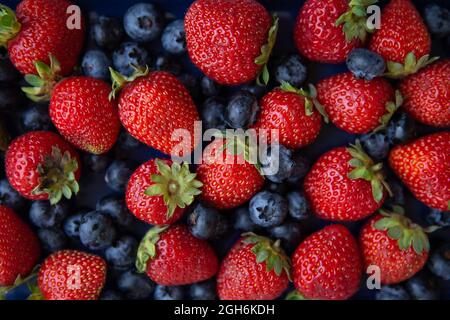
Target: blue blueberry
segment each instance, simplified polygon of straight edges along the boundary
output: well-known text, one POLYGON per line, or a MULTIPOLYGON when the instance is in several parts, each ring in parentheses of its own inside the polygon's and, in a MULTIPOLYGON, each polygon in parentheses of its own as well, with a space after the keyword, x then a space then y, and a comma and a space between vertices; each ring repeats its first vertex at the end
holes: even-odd
POLYGON ((376 300, 410 300, 411 298, 407 291, 406 290, 402 285, 384 285, 380 290, 376 292, 376 300))
POLYGON ((134 270, 130 270, 120 275, 117 281, 117 286, 119 290, 123 292, 127 299, 134 300, 139 300, 146 299, 150 298, 153 293, 155 289, 155 284, 149 279, 147 275, 143 274, 137 274, 134 270))
POLYGON ((306 175, 309 171, 310 167, 310 163, 309 160, 298 153, 295 153, 293 157, 295 164, 290 177, 286 181, 292 184, 298 185, 300 182, 306 175))
POLYGON ((263 227, 271 227, 279 225, 283 223, 287 215, 288 211, 288 206, 287 202, 285 198, 278 194, 266 191, 262 191, 254 196, 251 200, 249 205, 250 217, 253 222, 257 225, 263 227))
POLYGON ((387 129, 387 136, 389 141, 392 146, 404 143, 410 140, 415 137, 416 128, 414 120, 407 114, 403 112, 399 112, 394 115, 392 119, 389 123, 387 129))
POLYGON ((96 19, 95 23, 92 28, 93 37, 95 41, 98 46, 105 49, 112 50, 118 47, 123 39, 124 33, 123 27, 121 22, 117 19, 113 17, 101 16, 96 19))
POLYGON ((191 285, 189 290, 191 299, 193 300, 215 300, 217 299, 216 290, 216 286, 215 281, 207 281, 199 283, 198 283, 191 285))
POLYGON ((113 190, 117 192, 124 192, 128 181, 133 172, 136 167, 135 161, 127 160, 114 160, 109 166, 106 171, 105 177, 105 181, 108 186, 113 190))
POLYGON ((0 112, 5 113, 13 113, 25 104, 25 99, 23 94, 18 86, 8 83, 0 83, 0 112))
POLYGON ((124 299, 123 295, 119 292, 112 290, 106 290, 104 291, 103 291, 100 297, 100 300, 122 300, 124 299))
POLYGON ((420 273, 407 281, 405 284, 406 289, 407 289, 413 299, 418 300, 438 300, 440 296, 440 291, 436 279, 423 273, 420 273))
POLYGON ((238 129, 241 128, 246 128, 251 125, 255 123, 257 117, 260 109, 256 97, 250 92, 245 90, 241 90, 233 95, 230 99, 226 108, 225 117, 226 123, 232 128, 238 129))
POLYGON ((63 224, 63 228, 65 233, 69 238, 74 239, 79 239, 80 231, 80 227, 83 216, 83 215, 88 212, 83 211, 76 214, 72 215, 65 220, 63 224))
POLYGON ((42 105, 31 105, 22 112, 20 116, 20 124, 22 132, 37 131, 49 131, 54 128, 51 119, 49 115, 48 108, 42 105))
POLYGON ((214 239, 225 234, 228 230, 229 225, 227 220, 224 215, 220 213, 214 208, 199 203, 197 203, 188 216, 187 220, 189 228, 191 232, 195 237, 206 240, 209 239, 214 239))
POLYGON ((0 82, 10 83, 13 82, 19 81, 22 77, 20 73, 14 66, 11 62, 7 54, 5 53, 1 53, 0 51, 0 82))
POLYGON ((233 225, 235 230, 238 230, 244 232, 249 232, 257 230, 259 227, 254 223, 250 217, 250 214, 248 206, 243 206, 245 207, 240 207, 236 209, 233 218, 233 225))
POLYGON ((347 57, 346 63, 349 70, 353 73, 356 78, 362 78, 369 81, 377 77, 382 76, 386 68, 386 64, 383 58, 378 54, 367 49, 357 48, 353 49, 347 57))
POLYGON ((13 210, 18 211, 19 211, 26 206, 27 202, 27 200, 20 195, 16 190, 12 188, 7 179, 3 179, 1 180, 0 181, 0 205, 3 205, 13 209, 13 210))
POLYGON ((183 300, 184 298, 184 290, 182 287, 178 286, 165 286, 157 285, 155 289, 154 295, 154 299, 157 300, 183 300))
POLYGON ((155 70, 169 72, 177 76, 181 74, 182 70, 182 67, 179 62, 175 60, 172 56, 166 55, 160 55, 162 56, 158 56, 155 60, 154 65, 155 70))
POLYGON ((266 180, 265 187, 264 189, 268 191, 277 193, 281 195, 284 195, 288 190, 289 189, 287 184, 285 183, 279 183, 271 182, 270 180, 266 180))
POLYGON ((202 92, 205 97, 212 97, 216 96, 220 93, 221 89, 221 86, 213 80, 206 76, 202 76, 204 77, 201 80, 201 86, 202 92))
POLYGON ((427 265, 429 270, 435 275, 445 280, 450 280, 450 244, 447 244, 440 247, 431 254, 427 265))
POLYGON ((112 64, 110 59, 106 55, 103 51, 97 50, 88 50, 84 55, 82 61, 82 67, 84 75, 98 79, 105 80, 110 80, 110 75, 109 68, 112 64))
POLYGON ((85 153, 83 157, 83 164, 84 162, 86 168, 88 168, 93 172, 98 173, 103 173, 112 161, 112 157, 108 154, 104 154, 96 155, 98 154, 85 153))
POLYGON ((393 194, 393 196, 387 198, 385 204, 387 207, 391 207, 395 205, 398 205, 403 206, 405 203, 405 192, 403 184, 398 180, 395 178, 389 178, 387 182, 393 194))
POLYGON ((134 264, 136 257, 137 249, 139 244, 137 240, 133 237, 129 236, 123 236, 115 241, 112 246, 108 247, 105 251, 105 255, 106 259, 110 265, 115 269, 120 270, 125 270, 131 268, 134 264))
POLYGON ((33 201, 29 212, 29 216, 32 223, 39 228, 50 228, 54 227, 59 226, 62 222, 69 214, 70 206, 67 200, 63 200, 58 203, 52 206, 49 201, 33 201))
POLYGON ((268 91, 266 87, 255 84, 247 84, 242 87, 242 90, 248 91, 258 99, 261 99, 267 92, 268 91))
POLYGON ((375 133, 366 134, 361 137, 361 142, 364 149, 367 153, 372 159, 372 160, 377 162, 387 158, 390 148, 390 144, 388 138, 385 133, 381 132, 373 132, 375 133))
POLYGON ((123 198, 119 197, 112 195, 114 196, 107 196, 98 201, 96 205, 96 210, 110 216, 117 225, 123 227, 128 227, 132 224, 133 220, 133 216, 129 211, 123 198))
POLYGON ((288 211, 290 216, 295 219, 300 221, 309 218, 309 203, 304 193, 299 191, 290 191, 286 196, 288 203, 288 211))
POLYGON ((201 116, 203 123, 203 127, 205 130, 210 129, 215 129, 222 130, 226 129, 226 125, 224 117, 225 105, 221 99, 217 97, 211 97, 204 102, 201 108, 201 116))
POLYGON ((276 67, 275 72, 275 77, 278 83, 287 82, 296 87, 300 87, 305 81, 307 77, 307 69, 299 55, 293 54, 283 58, 276 67))
POLYGON ((181 54, 187 51, 186 44, 186 38, 184 26, 184 20, 175 20, 166 26, 162 34, 161 40, 163 48, 168 52, 172 54, 181 54))
POLYGON ((116 231, 112 219, 108 216, 104 214, 97 211, 93 211, 82 216, 79 232, 79 236, 81 241, 83 245, 92 250, 101 250, 111 246, 116 237, 116 231))
POLYGON ((113 65, 116 71, 125 76, 130 76, 136 70, 132 67, 145 68, 148 63, 149 63, 150 57, 146 49, 134 42, 125 42, 120 45, 113 53, 113 65))
POLYGON ((61 250, 65 248, 67 243, 67 237, 61 229, 55 228, 50 228, 48 229, 39 229, 37 233, 39 239, 41 244, 45 251, 52 253, 61 250))
POLYGON ((293 252, 299 244, 303 237, 303 233, 299 223, 292 221, 288 221, 278 226, 272 227, 269 231, 271 238, 281 240, 281 244, 284 249, 289 253, 293 252))
POLYGON ((426 218, 427 222, 431 225, 435 225, 443 227, 449 227, 450 225, 450 211, 442 211, 434 209, 432 209, 426 214, 426 218))
POLYGON ((293 151, 287 148, 282 145, 273 143, 263 153, 261 157, 261 167, 262 171, 267 179, 273 182, 277 183, 281 183, 288 179, 291 175, 294 169, 296 163, 293 158, 293 151))
POLYGON ((164 15, 155 5, 147 3, 139 3, 130 7, 124 15, 124 29, 128 36, 135 41, 142 42, 147 42, 156 39, 161 33, 164 26, 164 15))
POLYGON ((119 135, 118 140, 116 146, 116 150, 119 153, 127 152, 135 150, 141 146, 142 144, 136 139, 132 136, 126 131, 122 130, 119 135))
POLYGON ((450 35, 450 12, 447 8, 440 6, 436 3, 432 3, 425 7, 424 18, 430 32, 431 33, 440 36, 444 37, 450 35))
POLYGON ((193 75, 189 73, 183 73, 177 76, 177 79, 181 81, 188 91, 193 99, 196 100, 199 96, 199 88, 198 79, 193 75))

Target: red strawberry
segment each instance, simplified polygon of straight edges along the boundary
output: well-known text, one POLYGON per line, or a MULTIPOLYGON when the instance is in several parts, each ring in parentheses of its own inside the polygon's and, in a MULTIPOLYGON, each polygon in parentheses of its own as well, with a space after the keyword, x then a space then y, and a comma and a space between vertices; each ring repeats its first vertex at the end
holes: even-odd
POLYGON ((105 261, 98 256, 80 251, 70 250, 63 250, 50 255, 43 263, 39 271, 38 280, 38 285, 44 299, 47 300, 97 300, 105 283, 107 266, 105 261))
POLYGON ((384 201, 386 193, 385 189, 389 190, 387 185, 384 180, 381 163, 375 164, 364 151, 358 141, 349 148, 341 147, 333 149, 322 155, 312 168, 306 177, 304 183, 304 189, 312 207, 313 212, 319 217, 323 219, 337 221, 354 221, 362 219, 368 216, 380 208, 384 201))
POLYGON ((404 107, 412 116, 419 121, 432 126, 441 127, 450 127, 450 58, 433 64, 424 68, 416 74, 410 76, 402 81, 400 85, 400 89, 405 100, 404 107))
POLYGON ((17 7, 16 14, 10 9, 2 4, 0 8, 0 44, 7 47, 10 59, 15 66, 21 73, 26 74, 37 73, 34 65, 35 61, 42 61, 49 63, 49 55, 50 53, 57 57, 62 62, 61 67, 61 74, 66 75, 72 72, 73 68, 77 64, 79 55, 83 46, 84 38, 84 21, 81 16, 81 28, 68 29, 68 23, 73 13, 68 8, 73 4, 65 0, 22 0, 17 7))
POLYGON ((391 0, 387 6, 382 10, 380 29, 376 30, 371 39, 369 49, 379 54, 387 61, 388 75, 394 78, 399 78, 415 72, 435 59, 429 59, 431 41, 430 36, 426 27, 419 13, 410 0, 391 0))
POLYGON ((317 232, 314 233, 305 239, 296 250, 292 258, 292 267, 295 287, 304 298, 310 299, 333 300, 342 300, 350 298, 359 289, 363 271, 362 266, 362 261, 358 247, 357 242, 347 228, 341 225, 330 225, 317 232))
POLYGON ((41 131, 36 131, 25 134, 17 138, 10 144, 5 156, 5 167, 7 177, 12 187, 18 191, 21 195, 31 200, 50 200, 51 204, 57 203, 62 197, 71 198, 72 194, 79 192, 78 180, 80 176, 80 162, 79 157, 75 150, 57 134, 51 132, 41 131))
POLYGON ((365 42, 366 32, 372 32, 366 28, 366 7, 378 1, 374 0, 360 0, 358 5, 351 3, 347 0, 331 0, 327 1, 319 0, 307 0, 301 9, 297 18, 294 34, 295 44, 302 55, 313 61, 328 63, 339 63, 344 62, 350 51, 357 47, 361 46, 361 42, 365 42))
POLYGON ((139 247, 136 262, 136 267, 139 272, 146 272, 150 279, 160 285, 170 286, 179 285, 186 285, 206 280, 212 277, 216 274, 218 267, 218 260, 214 251, 206 241, 195 238, 184 225, 176 225, 169 227, 165 226, 161 227, 153 227, 144 237, 139 247))
MULTIPOLYGON (((10 208, 0 205, 0 287, 7 287, 13 285, 18 277, 23 277, 29 274, 37 262, 40 256, 40 248, 38 239, 29 226, 22 221, 10 208)), ((0 288, 0 301, 2 294, 2 288, 0 288)))
POLYGON ((420 138, 406 145, 398 146, 392 150, 389 156, 389 162, 390 166, 396 174, 409 189, 413 193, 415 197, 430 207, 443 211, 449 210, 450 206, 450 131, 433 134, 420 138))
POLYGON ((388 82, 381 78, 376 78, 370 81, 362 79, 358 79, 349 72, 330 77, 319 82, 317 86, 318 96, 318 100, 324 107, 331 121, 339 128, 350 133, 360 134, 367 133, 381 126, 385 126, 402 102, 400 94, 394 94, 394 90, 388 82))
POLYGON ((422 269, 428 257, 429 245, 428 237, 421 227, 413 223, 402 214, 401 211, 397 213, 390 213, 384 212, 373 217, 362 229, 360 235, 360 244, 366 267, 373 265, 380 268, 381 284, 395 284, 411 278, 415 274, 422 269))
POLYGON ((324 113, 323 109, 316 99, 316 93, 315 89, 311 84, 310 89, 311 93, 301 89, 296 89, 287 83, 283 83, 281 87, 275 89, 264 96, 261 102, 261 109, 259 117, 254 127, 256 129, 279 130, 279 142, 285 146, 293 149, 297 149, 305 146, 311 143, 317 138, 322 126, 321 113, 324 113))
POLYGON ((194 135, 194 128, 195 122, 200 120, 196 107, 189 93, 182 83, 172 74, 165 72, 138 73, 127 79, 111 69, 114 86, 113 97, 118 90, 121 90, 119 100, 119 116, 123 125, 133 137, 146 144, 167 154, 173 153, 177 156, 185 156, 191 153, 195 146, 194 135), (179 129, 186 131, 179 142, 178 134, 173 140, 172 135, 179 129))
POLYGON ((289 259, 280 247, 280 241, 274 242, 267 238, 250 233, 243 236, 232 248, 222 262, 217 278, 217 289, 220 300, 273 300, 280 296, 288 286, 289 281, 290 267, 289 259))
POLYGON ((275 44, 278 27, 278 19, 274 18, 273 25, 269 12, 260 4, 254 0, 197 0, 190 7, 185 17, 185 27, 188 52, 194 64, 209 77, 222 84, 233 85, 241 84, 252 81, 261 73, 264 83, 268 82, 269 74, 267 65, 272 49, 275 44))
POLYGON ((148 223, 157 225, 174 223, 184 214, 185 208, 193 202, 195 196, 201 193, 199 189, 202 185, 199 181, 195 180, 196 175, 190 173, 188 164, 171 163, 172 161, 160 159, 153 159, 141 165, 133 174, 128 182, 126 193, 126 200, 129 210, 138 218, 148 223))
POLYGON ((236 147, 229 140, 217 138, 204 150, 202 163, 197 170, 198 179, 203 183, 202 194, 201 196, 204 201, 217 208, 222 209, 229 209, 237 207, 249 201, 264 185, 264 179, 258 170, 256 165, 249 162, 244 155, 234 151, 236 147))

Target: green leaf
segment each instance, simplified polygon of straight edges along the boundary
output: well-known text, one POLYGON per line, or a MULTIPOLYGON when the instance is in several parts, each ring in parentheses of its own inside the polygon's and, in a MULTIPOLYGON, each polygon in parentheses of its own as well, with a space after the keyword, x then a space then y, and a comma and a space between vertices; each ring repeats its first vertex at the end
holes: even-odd
POLYGON ((296 290, 294 290, 287 294, 285 300, 306 300, 306 298, 296 290))
POLYGON ((395 239, 397 240, 401 238, 403 234, 403 231, 401 227, 399 226, 394 226, 390 228, 389 228, 387 233, 390 238, 395 239))
POLYGON ((372 179, 371 182, 372 194, 374 199, 378 204, 383 198, 383 187, 380 181, 376 179, 372 179))

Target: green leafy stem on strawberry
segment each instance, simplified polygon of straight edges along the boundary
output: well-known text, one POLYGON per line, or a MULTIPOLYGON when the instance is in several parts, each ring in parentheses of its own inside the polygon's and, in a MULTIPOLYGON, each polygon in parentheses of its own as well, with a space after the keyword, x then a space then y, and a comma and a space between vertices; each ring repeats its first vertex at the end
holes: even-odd
POLYGON ((261 55, 255 59, 255 64, 263 67, 257 78, 257 84, 261 86, 268 85, 270 78, 270 74, 267 66, 274 47, 276 42, 279 25, 279 20, 278 16, 274 15, 273 18, 273 23, 268 33, 268 42, 261 47, 261 55))
POLYGON ((30 292, 30 296, 28 298, 32 296, 33 292, 37 292, 35 284, 32 283, 36 281, 37 273, 38 271, 40 266, 38 265, 33 268, 33 269, 28 276, 24 277, 24 278, 20 275, 18 276, 12 285, 0 287, 0 301, 2 300, 6 300, 6 296, 15 289, 25 284, 28 286, 30 292))
POLYGON ((380 124, 381 125, 376 128, 375 128, 374 132, 377 132, 386 129, 387 126, 395 113, 402 105, 404 100, 399 90, 395 90, 395 101, 388 101, 385 106, 387 113, 384 115, 379 119, 380 124))
POLYGON ((145 68, 140 68, 136 66, 132 65, 132 67, 134 70, 133 74, 131 76, 127 77, 114 70, 113 68, 109 68, 111 76, 112 84, 112 90, 110 94, 109 99, 111 100, 116 98, 116 96, 125 85, 132 82, 138 78, 147 76, 149 72, 149 69, 147 65, 145 68))
POLYGON ((417 61, 417 58, 413 52, 409 52, 406 56, 403 64, 398 62, 391 61, 387 61, 387 71, 384 75, 387 77, 394 79, 401 79, 409 75, 416 73, 421 69, 439 59, 439 57, 430 57, 429 53, 421 57, 417 61))
POLYGON ((19 32, 21 28, 21 24, 17 20, 16 16, 13 10, 6 6, 0 3, 0 45, 6 48, 9 41, 15 37, 19 32))
POLYGON ((136 270, 140 273, 144 273, 146 270, 148 261, 156 257, 156 244, 160 238, 160 234, 167 230, 170 227, 167 225, 163 226, 156 226, 150 229, 147 233, 142 239, 137 251, 136 262, 136 270))

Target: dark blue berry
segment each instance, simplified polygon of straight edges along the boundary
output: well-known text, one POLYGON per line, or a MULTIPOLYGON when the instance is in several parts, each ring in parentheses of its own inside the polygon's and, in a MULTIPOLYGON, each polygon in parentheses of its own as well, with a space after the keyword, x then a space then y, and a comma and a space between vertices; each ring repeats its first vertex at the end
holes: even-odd
POLYGON ((132 151, 136 149, 141 146, 141 143, 132 136, 126 131, 122 130, 119 135, 118 140, 116 146, 117 151, 121 152, 128 151, 132 151))
POLYGON ((450 11, 446 8, 438 5, 438 4, 433 3, 426 6, 425 9, 424 18, 430 32, 431 33, 440 36, 444 37, 450 35, 450 11))
POLYGON ((29 212, 29 216, 32 223, 39 228, 51 228, 60 225, 62 221, 66 218, 69 213, 70 207, 68 201, 63 200, 52 206, 49 201, 33 201, 29 212))
POLYGON ((407 291, 406 290, 402 285, 384 285, 380 290, 376 292, 376 300, 410 300, 411 298, 407 291))
POLYGON ((113 190, 117 192, 124 192, 128 181, 133 172, 136 167, 136 165, 133 161, 129 160, 114 160, 106 170, 105 179, 107 185, 113 190))
POLYGON ((63 228, 65 233, 69 238, 74 239, 79 239, 80 227, 83 216, 83 215, 88 212, 83 211, 83 212, 78 213, 71 216, 66 219, 63 224, 63 228))
POLYGON ((130 270, 120 275, 117 281, 117 286, 119 290, 123 292, 127 299, 134 300, 140 300, 149 298, 153 293, 155 289, 155 284, 144 274, 139 274, 132 270, 130 270))
POLYGON ((233 217, 234 224, 233 222, 234 229, 245 232, 256 231, 259 227, 254 223, 250 217, 250 214, 248 206, 243 206, 245 207, 240 207, 236 209, 233 217))
POLYGON ((255 123, 258 114, 260 109, 256 97, 250 92, 245 90, 241 90, 232 96, 229 101, 226 109, 225 118, 227 124, 232 128, 238 129, 239 128, 245 128, 255 123))
POLYGON ((203 95, 207 97, 212 97, 216 96, 220 93, 221 87, 220 85, 213 80, 209 78, 206 76, 204 76, 201 80, 201 86, 203 95))
POLYGON ((92 31, 93 37, 96 43, 99 47, 107 49, 112 50, 119 46, 121 42, 124 35, 123 25, 118 19, 111 17, 101 16, 96 19, 94 26, 93 24, 92 31))
POLYGON ((108 247, 105 251, 105 255, 106 259, 111 266, 115 269, 120 270, 125 270, 130 268, 133 266, 136 259, 136 254, 139 243, 136 239, 130 236, 123 236, 115 241, 112 246, 108 247))
POLYGON ((426 218, 427 222, 431 225, 435 225, 443 227, 449 227, 450 225, 450 211, 442 211, 434 209, 432 209, 426 214, 426 218))
POLYGON ((395 145, 404 143, 414 138, 416 129, 415 122, 408 114, 402 112, 400 113, 396 113, 388 125, 387 130, 387 136, 389 141, 391 145, 395 145))
POLYGON ((189 289, 191 299, 193 300, 215 300, 217 299, 216 290, 216 285, 214 281, 207 281, 205 282, 197 283, 190 286, 190 291, 189 289))
POLYGON ((39 239, 41 244, 45 251, 52 253, 60 250, 64 249, 67 243, 67 238, 63 231, 59 229, 55 228, 48 229, 39 229, 37 233, 39 239))
POLYGON ((167 55, 161 55, 163 56, 158 56, 155 60, 154 66, 155 70, 162 71, 166 71, 171 73, 177 76, 181 74, 182 70, 182 66, 171 56, 167 55))
POLYGON ((288 185, 284 183, 279 183, 271 182, 270 180, 266 180, 265 186, 265 190, 283 195, 287 192, 288 188, 288 185))
POLYGON ((390 148, 390 144, 388 139, 385 133, 381 132, 376 132, 368 134, 361 136, 361 142, 364 149, 367 153, 373 160, 377 162, 387 158, 390 148))
POLYGON ((97 211, 93 211, 82 216, 79 232, 79 236, 81 241, 83 245, 92 250, 101 250, 111 246, 116 237, 116 231, 112 219, 108 216, 104 214, 97 211))
POLYGON ((134 42, 126 42, 121 44, 119 48, 114 51, 113 56, 113 64, 115 69, 121 74, 125 76, 129 76, 134 73, 135 69, 132 67, 145 68, 148 63, 150 59, 149 55, 146 49, 134 42))
POLYGON ((248 91, 249 92, 255 96, 258 99, 262 98, 267 92, 267 88, 264 86, 249 84, 242 86, 242 90, 248 91))
POLYGON ((27 200, 20 195, 16 190, 12 188, 7 179, 4 179, 0 180, 0 205, 3 205, 13 209, 13 210, 18 211, 19 211, 26 206, 27 200))
POLYGON ((123 295, 119 292, 112 290, 107 290, 103 291, 100 297, 100 300, 123 300, 123 295))
POLYGON ((184 291, 182 287, 178 286, 165 286, 157 285, 155 289, 154 295, 154 299, 157 300, 183 300, 184 298, 184 291))
POLYGON ((156 39, 160 35, 164 25, 164 17, 162 12, 152 4, 146 3, 139 3, 130 7, 124 15, 124 29, 128 36, 132 39, 139 42, 147 42, 156 39))
POLYGON ((224 130, 226 127, 225 118, 224 120, 225 105, 221 99, 217 97, 213 97, 206 100, 203 104, 201 110, 201 116, 203 123, 203 127, 205 130, 209 129, 213 129, 224 130))
POLYGON ((287 200, 278 194, 266 191, 264 191, 255 195, 251 200, 249 205, 250 217, 253 222, 257 225, 263 227, 271 227, 276 226, 282 224, 287 215, 288 209, 287 200))
POLYGON ((427 265, 430 271, 435 275, 445 280, 450 280, 450 244, 447 244, 440 247, 431 254, 427 265))
POLYGON ((88 50, 84 55, 82 61, 82 67, 84 75, 98 79, 105 80, 110 80, 110 75, 109 68, 112 64, 110 59, 106 55, 103 51, 97 50, 88 50))
POLYGON ((303 63, 299 55, 294 54, 283 58, 277 66, 275 70, 275 77, 278 83, 288 82, 295 87, 299 87, 303 84, 306 79, 307 75, 307 71, 306 67, 303 63))
POLYGON ((297 185, 304 178, 308 172, 310 168, 310 161, 298 153, 296 153, 293 158, 295 163, 295 165, 292 171, 291 175, 287 180, 289 183, 297 185))
POLYGON ((115 196, 106 196, 97 202, 96 210, 110 216, 116 224, 122 227, 128 227, 132 224, 133 220, 133 216, 129 211, 123 198, 115 196))
POLYGON ((194 206, 187 219, 189 228, 191 232, 195 237, 206 240, 207 239, 214 239, 219 237, 227 232, 229 227, 227 219, 220 213, 216 209, 199 203, 194 206))
POLYGON ((182 73, 177 77, 183 84, 191 95, 193 99, 197 99, 199 95, 199 90, 198 79, 193 75, 189 73, 182 73))
POLYGON ((289 215, 293 218, 297 220, 303 220, 307 219, 310 215, 309 214, 309 203, 306 197, 303 192, 297 191, 291 191, 293 192, 289 192, 286 196, 288 203, 288 209, 289 215))
POLYGON ((408 291, 413 299, 418 300, 438 300, 440 295, 439 288, 436 279, 423 273, 417 275, 410 279, 405 283, 405 286, 408 291))
POLYGON ((24 110, 21 114, 20 119, 20 127, 23 132, 36 131, 49 131, 53 129, 53 125, 49 113, 48 108, 42 105, 31 105, 24 110))
POLYGON ((393 196, 386 199, 386 203, 385 203, 387 207, 397 205, 403 206, 405 203, 405 196, 404 191, 405 193, 404 187, 402 183, 396 179, 392 178, 391 178, 387 181, 393 194, 393 196))
POLYGON ((19 87, 8 83, 0 83, 0 112, 5 113, 11 113, 21 107, 25 103, 25 99, 19 87))
POLYGON ((290 177, 295 166, 295 162, 293 158, 293 152, 289 149, 280 144, 272 143, 261 156, 261 167, 262 171, 267 179, 273 182, 278 183, 282 183, 290 177))
POLYGON ((175 20, 166 26, 162 34, 161 40, 163 48, 168 52, 172 54, 181 54, 186 52, 186 39, 184 27, 184 20, 175 20))
POLYGON ((270 236, 274 239, 278 239, 281 240, 281 244, 284 249, 289 253, 294 251, 302 239, 303 235, 299 222, 288 221, 278 226, 272 227, 269 231, 270 236))
POLYGON ((90 170, 96 173, 103 173, 112 161, 112 157, 108 154, 104 154, 96 155, 98 154, 85 153, 83 157, 83 161, 85 165, 85 167, 89 168, 90 170))
POLYGON ((11 62, 7 54, 5 53, 0 53, 0 82, 7 82, 5 83, 15 82, 21 79, 21 75, 11 62))
POLYGON ((346 62, 348 69, 353 73, 356 78, 362 78, 369 81, 375 78, 380 76, 384 73, 386 66, 384 59, 378 54, 367 49, 358 48, 352 50, 348 56, 346 62))

